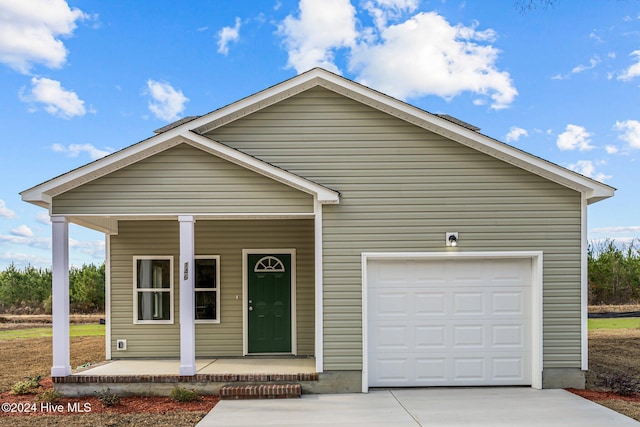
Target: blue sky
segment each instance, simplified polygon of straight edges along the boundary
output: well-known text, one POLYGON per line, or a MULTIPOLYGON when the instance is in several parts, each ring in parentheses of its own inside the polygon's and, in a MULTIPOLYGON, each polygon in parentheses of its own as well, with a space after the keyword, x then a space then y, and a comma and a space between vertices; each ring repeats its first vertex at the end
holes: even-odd
MULTIPOLYGON (((481 128, 482 133, 618 188, 615 197, 589 207, 588 233, 591 240, 610 238, 623 243, 640 236, 638 165, 640 143, 640 0, 584 2, 561 0, 525 13, 512 1, 329 0, 193 1, 156 0, 148 2, 81 0, 0 0, 0 127, 2 131, 0 162, 0 265, 50 267, 51 228, 46 211, 21 201, 19 192, 148 137, 153 130, 187 115, 202 115, 318 65, 434 113, 447 113, 481 128)), ((70 228, 72 265, 104 262, 104 235, 74 226, 70 228)))

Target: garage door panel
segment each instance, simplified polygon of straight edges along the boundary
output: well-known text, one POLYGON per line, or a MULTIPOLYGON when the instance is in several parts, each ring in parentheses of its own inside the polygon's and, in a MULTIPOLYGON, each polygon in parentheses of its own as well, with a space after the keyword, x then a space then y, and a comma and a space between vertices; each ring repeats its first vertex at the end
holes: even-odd
POLYGON ((491 326, 491 335, 492 339, 491 346, 496 349, 506 348, 511 349, 517 348, 524 349, 525 345, 525 332, 522 324, 495 324, 491 326))
POLYGON ((429 349, 431 350, 444 349, 446 346, 446 325, 417 325, 415 328, 415 348, 418 350, 425 350, 429 349))
POLYGON ((446 300, 446 293, 443 291, 426 292, 418 290, 417 291, 413 290, 413 294, 415 297, 413 301, 415 307, 414 312, 416 316, 434 316, 445 315, 447 311, 446 300))
POLYGON ((453 310, 454 314, 458 315, 479 314, 483 314, 485 310, 484 308, 485 304, 484 303, 485 296, 483 292, 453 291, 453 310))
POLYGON ((412 333, 407 329, 414 329, 409 327, 400 325, 396 326, 381 326, 376 329, 376 339, 378 343, 378 352, 386 351, 390 350, 394 351, 401 350, 408 350, 412 345, 410 342, 410 336, 412 333))
POLYGON ((368 323, 369 383, 371 387, 474 385, 522 385, 531 383, 531 351, 530 312, 531 260, 507 260, 431 261, 410 261, 372 262, 368 271, 368 323))
POLYGON ((466 325, 464 326, 453 326, 453 341, 452 350, 454 351, 458 349, 462 350, 467 349, 484 349, 486 341, 485 336, 485 329, 483 325, 466 325))

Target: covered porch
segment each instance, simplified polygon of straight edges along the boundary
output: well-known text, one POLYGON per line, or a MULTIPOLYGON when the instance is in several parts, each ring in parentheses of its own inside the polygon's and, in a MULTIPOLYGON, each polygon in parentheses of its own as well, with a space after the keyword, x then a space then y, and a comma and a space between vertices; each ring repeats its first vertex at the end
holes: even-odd
MULTIPOLYGON (((49 209, 52 223, 53 323, 53 361, 51 374, 56 384, 69 384, 85 382, 110 384, 127 365, 115 362, 108 368, 110 375, 73 374, 69 362, 69 224, 72 223, 106 233, 106 359, 145 360, 144 366, 169 366, 151 362, 160 358, 170 360, 172 368, 160 374, 148 374, 160 382, 196 382, 215 374, 200 373, 200 369, 218 362, 196 363, 221 357, 251 357, 257 354, 311 357, 315 373, 323 370, 322 225, 323 204, 338 204, 338 193, 198 135, 172 137, 162 134, 154 141, 148 140, 23 192, 23 199, 49 209), (259 272, 250 263, 257 253, 262 258, 283 255, 291 264, 281 270, 290 280, 290 300, 284 304, 292 309, 287 325, 291 341, 284 350, 251 350, 251 312, 258 307, 248 296, 251 290, 251 272, 259 272), (196 278, 198 261, 203 258, 214 268, 215 282, 199 290, 196 278), (202 316, 197 297, 206 295, 215 305, 202 316)), ((274 268, 267 264, 262 271, 274 268)), ((289 373, 276 371, 268 374, 289 373)))

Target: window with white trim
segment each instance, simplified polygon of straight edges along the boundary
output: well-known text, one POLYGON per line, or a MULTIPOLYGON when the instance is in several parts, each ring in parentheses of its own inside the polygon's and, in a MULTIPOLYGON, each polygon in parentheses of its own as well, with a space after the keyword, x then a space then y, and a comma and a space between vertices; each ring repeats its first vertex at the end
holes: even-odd
POLYGON ((173 323, 173 256, 140 256, 134 258, 134 324, 150 324, 173 323))
POLYGON ((219 294, 220 272, 220 255, 214 255, 210 256, 195 256, 195 277, 194 281, 195 297, 195 323, 220 323, 220 299, 219 294))

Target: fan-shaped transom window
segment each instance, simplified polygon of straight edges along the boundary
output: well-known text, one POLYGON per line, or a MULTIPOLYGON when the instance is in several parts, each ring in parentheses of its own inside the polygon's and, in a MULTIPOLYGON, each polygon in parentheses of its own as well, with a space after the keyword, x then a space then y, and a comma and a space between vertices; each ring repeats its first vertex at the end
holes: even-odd
POLYGON ((284 272, 285 268, 284 264, 277 258, 273 256, 265 256, 256 263, 254 268, 254 272, 284 272))

